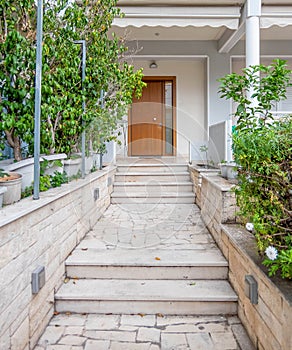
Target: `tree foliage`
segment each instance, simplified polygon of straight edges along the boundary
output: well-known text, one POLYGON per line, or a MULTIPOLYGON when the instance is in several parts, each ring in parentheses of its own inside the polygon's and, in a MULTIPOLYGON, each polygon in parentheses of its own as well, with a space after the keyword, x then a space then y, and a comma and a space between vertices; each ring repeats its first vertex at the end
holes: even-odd
POLYGON ((4 133, 7 144, 14 149, 14 155, 16 160, 21 160, 21 140, 30 144, 32 141, 33 130, 34 90, 34 76, 35 56, 33 23, 31 19, 35 13, 32 0, 21 0, 16 2, 11 0, 5 1, 2 0, 0 10, 0 122, 0 133, 4 133))
MULTIPOLYGON (((132 100, 134 91, 139 97, 144 86, 141 70, 136 71, 126 60, 127 51, 123 39, 115 36, 109 37, 108 31, 114 18, 120 15, 120 11, 116 6, 117 0, 83 0, 77 2, 73 0, 46 0, 44 4, 42 96, 41 111, 41 153, 65 152, 69 154, 77 150, 80 134, 86 128, 94 131, 91 135, 98 135, 99 140, 106 141, 115 129, 118 122, 125 113, 132 100), (86 76, 83 86, 81 80, 81 47, 75 41, 86 40, 86 76), (101 91, 105 91, 105 98, 102 104, 100 99, 101 91), (83 102, 87 107, 83 114, 83 102)), ((31 0, 14 1, 10 0, 1 9, 1 60, 4 73, 0 75, 1 87, 1 130, 5 132, 10 146, 15 147, 8 139, 9 134, 17 135, 18 140, 27 142, 31 151, 33 146, 33 117, 34 97, 35 33, 34 29, 36 20, 35 2, 31 0)), ((22 156, 18 154, 15 158, 19 160, 22 156)))

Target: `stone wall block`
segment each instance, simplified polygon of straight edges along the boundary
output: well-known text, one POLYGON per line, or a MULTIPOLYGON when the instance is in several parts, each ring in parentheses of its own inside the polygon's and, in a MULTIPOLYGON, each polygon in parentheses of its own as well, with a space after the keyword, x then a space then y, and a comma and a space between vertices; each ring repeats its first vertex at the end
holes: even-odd
POLYGON ((0 329, 4 334, 7 329, 8 329, 19 316, 21 314, 29 307, 31 292, 31 288, 29 284, 22 292, 21 290, 20 294, 13 300, 12 300, 8 307, 5 310, 1 311, 0 324, 0 329))
POLYGON ((9 329, 7 329, 3 334, 1 331, 0 336, 0 349, 10 349, 11 347, 11 339, 9 329))
POLYGON ((274 336, 276 338, 278 337, 279 340, 282 340, 283 337, 282 334, 283 329, 281 324, 277 318, 272 312, 269 305, 266 305, 262 298, 261 299, 261 294, 259 294, 260 296, 258 301, 258 305, 256 307, 257 312, 261 315, 261 317, 267 326, 270 330, 270 331, 274 336))
POLYGON ((18 275, 16 278, 3 289, 0 291, 1 295, 0 302, 0 310, 5 310, 18 295, 25 289, 30 282, 30 280, 28 274, 23 274, 23 276, 18 275))
MULTIPOLYGON (((54 307, 53 304, 51 308, 46 315, 43 311, 40 318, 40 314, 37 320, 38 322, 36 327, 32 330, 32 326, 30 329, 30 350, 34 349, 37 343, 39 338, 40 338, 50 321, 53 316, 54 311, 54 307)), ((36 325, 36 323, 33 324, 36 325)))
POLYGON ((11 350, 22 350, 26 348, 24 347, 27 347, 29 343, 29 319, 27 316, 25 319, 19 327, 15 332, 15 333, 11 335, 11 350))

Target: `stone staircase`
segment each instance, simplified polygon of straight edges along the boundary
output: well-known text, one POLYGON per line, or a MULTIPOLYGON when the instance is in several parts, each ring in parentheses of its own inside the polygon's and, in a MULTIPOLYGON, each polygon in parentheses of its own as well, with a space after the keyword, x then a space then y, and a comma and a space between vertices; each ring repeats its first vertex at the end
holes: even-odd
POLYGON ((186 165, 176 164, 167 165, 155 164, 118 165, 112 197, 111 213, 106 214, 97 225, 71 254, 66 261, 66 270, 67 278, 55 296, 57 312, 112 314, 139 314, 202 315, 237 314, 237 297, 227 280, 228 264, 201 221, 199 209, 193 204, 194 196, 186 165), (132 242, 137 235, 149 235, 160 234, 160 241, 154 245, 137 247, 132 242), (128 245, 121 246, 120 235, 129 236, 128 245), (141 207, 145 208, 145 216, 134 211, 141 207), (162 209, 168 215, 162 218, 162 209), (111 239, 106 238, 111 230, 111 239), (181 221, 179 228, 174 228, 181 221), (171 229, 176 231, 170 234, 171 229))
POLYGON ((112 196, 112 204, 133 203, 194 203, 194 195, 192 191, 192 184, 191 182, 187 164, 178 164, 174 163, 170 164, 158 163, 140 163, 139 162, 132 164, 123 164, 118 166, 115 178, 114 189, 112 196))

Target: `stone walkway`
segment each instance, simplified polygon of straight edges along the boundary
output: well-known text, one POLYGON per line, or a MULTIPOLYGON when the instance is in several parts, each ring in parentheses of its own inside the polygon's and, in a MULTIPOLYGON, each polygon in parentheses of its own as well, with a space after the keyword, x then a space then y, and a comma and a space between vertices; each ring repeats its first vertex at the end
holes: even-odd
POLYGON ((177 249, 175 250, 189 249, 193 250, 200 249, 209 249, 216 248, 214 241, 205 226, 201 218, 199 209, 196 205, 184 204, 161 204, 157 203, 149 204, 138 204, 119 204, 110 206, 96 226, 86 237, 81 245, 76 249, 81 249, 85 247, 91 248, 110 249, 116 249, 120 248, 133 249, 151 248, 156 249, 177 249))
POLYGON ((253 349, 238 318, 237 317, 207 316, 192 317, 186 316, 142 315, 73 315, 58 315, 54 317, 41 338, 38 345, 34 350, 140 350, 234 350, 249 350, 253 349))
MULTIPOLYGON (((67 314, 55 314, 35 349, 36 350, 168 350, 250 350, 254 349, 237 316, 169 316, 161 314, 152 315, 148 314, 125 315, 113 314, 67 314)), ((184 204, 129 204, 111 205, 97 224, 87 235, 76 249, 78 251, 96 250, 96 253, 107 250, 139 250, 143 255, 143 249, 171 250, 175 255, 175 250, 192 250, 194 254, 206 250, 210 251, 218 249, 210 234, 204 225, 200 216, 200 211, 196 205, 184 204)))

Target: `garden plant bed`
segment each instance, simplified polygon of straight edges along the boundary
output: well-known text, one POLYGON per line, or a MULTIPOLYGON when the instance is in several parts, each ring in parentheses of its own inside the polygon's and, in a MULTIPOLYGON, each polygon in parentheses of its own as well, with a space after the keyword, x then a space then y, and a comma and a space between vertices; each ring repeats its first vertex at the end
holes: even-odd
POLYGON ((239 306, 238 310, 239 316, 253 342, 258 349, 273 350, 275 349, 288 350, 292 348, 292 337, 291 333, 292 315, 292 285, 291 281, 283 279, 279 276, 268 277, 267 269, 262 264, 262 258, 258 255, 254 236, 241 226, 237 225, 228 224, 222 226, 221 235, 222 249, 223 253, 229 262, 229 279, 239 297, 239 306), (245 276, 252 275, 258 284, 258 303, 253 305, 245 293, 246 287, 245 276))
POLYGON ((278 276, 273 277, 269 277, 267 273, 267 268, 262 265, 262 258, 259 256, 254 235, 246 230, 244 227, 237 224, 238 219, 236 214, 238 210, 236 205, 235 194, 232 190, 233 184, 219 176, 203 175, 201 188, 202 204, 201 212, 204 222, 214 238, 217 244, 228 261, 229 265, 229 280, 239 297, 238 314, 250 337, 257 348, 261 350, 290 350, 292 347, 292 335, 290 330, 292 322, 292 285, 291 281, 283 279, 278 276), (256 281, 258 285, 258 304, 252 304, 250 299, 245 295, 246 288, 246 284, 245 280, 247 275, 251 275, 256 281))

